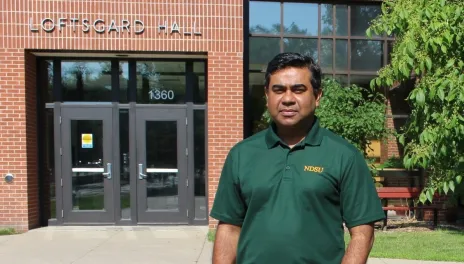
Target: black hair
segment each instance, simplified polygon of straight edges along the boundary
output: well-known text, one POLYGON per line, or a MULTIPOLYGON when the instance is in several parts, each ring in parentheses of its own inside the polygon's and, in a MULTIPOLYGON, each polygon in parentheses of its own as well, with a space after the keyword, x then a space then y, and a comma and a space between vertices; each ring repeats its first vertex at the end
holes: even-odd
POLYGON ((307 67, 311 73, 311 77, 310 82, 315 94, 321 87, 321 69, 310 56, 297 53, 290 52, 282 53, 275 56, 268 64, 265 76, 265 86, 267 90, 270 80, 271 75, 280 70, 285 68, 292 67, 302 68, 307 67))

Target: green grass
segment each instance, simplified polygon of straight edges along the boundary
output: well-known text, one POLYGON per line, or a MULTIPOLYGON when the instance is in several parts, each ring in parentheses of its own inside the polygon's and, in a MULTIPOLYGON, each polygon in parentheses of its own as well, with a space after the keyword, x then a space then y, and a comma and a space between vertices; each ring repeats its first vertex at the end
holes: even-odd
MULTIPOLYGON (((376 238, 370 257, 379 258, 407 259, 414 260, 449 261, 464 262, 464 254, 457 254, 457 252, 464 252, 464 231, 438 230, 433 231, 399 232, 376 232, 376 238)), ((215 230, 209 230, 207 237, 210 242, 214 241, 215 234, 215 230)), ((349 233, 345 233, 345 240, 347 246, 350 239, 349 233)))
MULTIPOLYGON (((464 262, 464 254, 459 254, 456 252, 464 252, 464 231, 460 231, 434 230, 436 231, 408 232, 376 232, 376 238, 370 257, 418 260, 445 261, 449 261, 464 262)), ((349 234, 346 234, 345 239, 347 244, 349 241, 349 234)))
POLYGON ((11 235, 16 234, 16 233, 15 229, 11 228, 6 228, 8 229, 0 229, 0 236, 7 235, 11 235))

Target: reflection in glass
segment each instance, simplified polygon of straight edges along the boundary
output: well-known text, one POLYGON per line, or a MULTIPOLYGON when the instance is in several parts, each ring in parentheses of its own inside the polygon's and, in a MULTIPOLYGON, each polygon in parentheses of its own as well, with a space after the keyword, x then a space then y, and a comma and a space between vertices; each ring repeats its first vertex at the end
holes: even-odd
MULTIPOLYGON (((351 5, 351 36, 366 36, 366 31, 370 25, 371 21, 375 19, 379 15, 381 14, 381 9, 380 5, 351 5)), ((375 36, 374 32, 372 36, 375 36)))
POLYGON ((329 36, 333 35, 333 5, 329 4, 321 4, 321 35, 329 36))
POLYGON ((193 90, 194 99, 193 99, 195 104, 204 104, 206 101, 206 90, 205 73, 205 69, 206 65, 205 62, 194 62, 193 65, 193 75, 195 79, 194 82, 194 92, 193 90))
POLYGON ((264 95, 264 89, 265 73, 249 73, 249 86, 251 93, 252 116, 253 124, 253 133, 256 133, 268 127, 267 123, 263 120, 262 116, 265 110, 266 106, 266 101, 264 95))
POLYGON ((154 104, 181 104, 185 103, 186 83, 185 62, 176 62, 158 61, 154 62, 150 61, 151 62, 137 62, 137 94, 136 103, 154 104))
POLYGON ((318 57, 317 48, 317 39, 312 39, 290 38, 284 38, 283 43, 284 41, 284 51, 287 52, 297 52, 302 54, 311 56, 316 62, 318 57))
POLYGON ((194 110, 194 185, 195 207, 195 219, 207 219, 206 194, 206 190, 205 186, 206 182, 206 178, 205 145, 205 110, 194 110))
POLYGON ((104 177, 102 173, 106 171, 103 165, 103 124, 102 120, 71 120, 71 133, 72 155, 72 206, 73 210, 104 210, 104 177))
POLYGON ((249 9, 250 15, 250 33, 261 34, 273 34, 278 35, 280 31, 280 3, 276 2, 264 2, 250 1, 249 9), (266 14, 267 15, 263 15, 263 10, 265 10, 266 14))
POLYGON ((179 209, 178 190, 178 162, 177 143, 177 121, 146 121, 146 146, 150 146, 146 148, 146 160, 147 176, 146 180, 147 196, 147 210, 173 210, 177 211, 179 209))
POLYGON ((38 69, 38 70, 37 74, 42 78, 38 79, 41 81, 38 84, 40 94, 41 98, 41 102, 45 103, 49 103, 53 102, 53 75, 54 77, 53 70, 53 60, 40 60, 37 65, 38 69))
POLYGON ((348 86, 349 82, 348 81, 348 75, 335 75, 335 80, 337 80, 343 87, 348 86))
POLYGON ((336 5, 336 19, 335 23, 336 33, 337 36, 348 36, 348 6, 346 5, 336 5))
POLYGON ((56 195, 55 182, 54 143, 54 120, 53 109, 45 109, 44 125, 44 136, 43 140, 44 148, 42 154, 43 159, 44 163, 43 170, 42 174, 43 174, 45 190, 48 190, 48 192, 44 192, 44 200, 49 202, 45 204, 45 211, 47 215, 47 219, 52 219, 56 218, 56 195))
POLYGON ((333 40, 331 39, 325 39, 321 40, 321 46, 320 63, 322 70, 331 72, 332 71, 333 63, 333 40))
POLYGON ((383 56, 382 41, 354 40, 352 40, 351 45, 351 69, 361 71, 376 71, 380 69, 383 65, 383 56))
POLYGON ((112 99, 111 65, 111 61, 62 61, 61 66, 62 88, 63 101, 111 101, 112 99))
POLYGON ((265 70, 266 67, 269 61, 280 52, 280 38, 270 38, 254 37, 250 37, 249 43, 250 47, 249 49, 250 53, 250 70, 265 70))
POLYGON ((336 48, 335 65, 335 69, 338 70, 347 70, 348 68, 348 41, 346 40, 336 40, 336 48))
POLYGON ((120 150, 120 188, 121 218, 124 219, 131 219, 130 208, 130 170, 129 141, 129 109, 120 109, 119 120, 119 128, 120 150))
POLYGON ((119 62, 119 82, 120 90, 119 95, 120 99, 120 103, 128 103, 128 98, 129 89, 128 91, 129 83, 129 63, 126 61, 123 61, 119 62))
MULTIPOLYGON (((286 2, 283 4, 284 28, 284 34, 299 35, 318 36, 318 4, 306 3, 290 3, 286 2)), ((266 10, 266 12, 266 18, 268 15, 266 10)))

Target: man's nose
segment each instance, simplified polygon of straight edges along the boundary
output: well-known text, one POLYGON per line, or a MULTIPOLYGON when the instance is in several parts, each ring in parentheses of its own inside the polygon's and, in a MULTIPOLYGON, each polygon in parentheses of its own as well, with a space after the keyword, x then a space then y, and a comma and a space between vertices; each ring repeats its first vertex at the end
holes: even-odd
POLYGON ((295 98, 293 92, 289 89, 288 89, 283 96, 282 101, 283 104, 285 105, 294 104, 295 102, 295 98))

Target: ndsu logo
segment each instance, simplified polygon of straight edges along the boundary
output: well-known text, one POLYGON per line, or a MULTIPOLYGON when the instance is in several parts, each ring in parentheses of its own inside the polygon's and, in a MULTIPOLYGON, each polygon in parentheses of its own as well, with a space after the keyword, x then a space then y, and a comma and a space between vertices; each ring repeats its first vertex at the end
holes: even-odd
POLYGON ((311 166, 304 166, 304 171, 307 172, 313 172, 322 173, 324 169, 323 167, 311 166))

